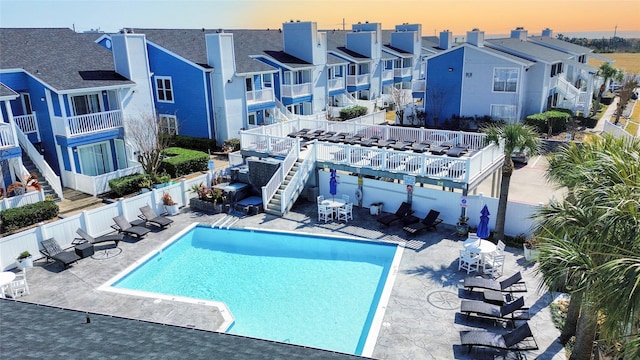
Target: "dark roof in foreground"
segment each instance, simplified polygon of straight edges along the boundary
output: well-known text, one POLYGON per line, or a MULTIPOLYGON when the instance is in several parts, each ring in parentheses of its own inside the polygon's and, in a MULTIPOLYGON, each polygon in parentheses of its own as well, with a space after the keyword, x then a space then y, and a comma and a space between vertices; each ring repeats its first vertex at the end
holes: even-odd
POLYGON ((59 91, 133 84, 115 71, 112 53, 108 50, 92 41, 86 34, 79 34, 70 29, 60 28, 0 28, 0 69, 22 69, 59 91))
POLYGON ((9 358, 68 358, 83 359, 96 358, 209 359, 363 359, 358 356, 228 334, 204 331, 175 326, 94 314, 89 314, 90 323, 87 323, 87 313, 82 312, 4 299, 0 299, 0 313, 2 317, 0 324, 0 351, 9 358))

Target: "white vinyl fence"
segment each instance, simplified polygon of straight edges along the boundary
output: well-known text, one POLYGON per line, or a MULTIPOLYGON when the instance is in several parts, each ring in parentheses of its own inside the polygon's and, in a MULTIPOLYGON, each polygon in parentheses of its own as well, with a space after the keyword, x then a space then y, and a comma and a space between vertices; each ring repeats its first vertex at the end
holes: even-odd
POLYGON ((4 198, 0 200, 0 211, 8 209, 13 208, 21 207, 30 204, 40 202, 45 200, 44 192, 42 190, 36 191, 27 192, 23 194, 4 198))
POLYGON ((39 252, 41 240, 55 238, 62 248, 72 247, 72 242, 77 236, 76 232, 77 228, 82 227, 91 235, 98 236, 114 231, 110 226, 114 223, 112 218, 122 214, 129 222, 138 218, 139 208, 145 205, 149 205, 158 213, 164 212, 162 197, 164 192, 170 193, 174 201, 181 207, 188 205, 189 199, 197 195, 189 189, 194 185, 203 184, 211 184, 212 180, 228 169, 216 172, 211 172, 189 179, 184 179, 176 183, 129 198, 122 198, 113 203, 95 209, 83 211, 82 213, 49 223, 42 223, 33 228, 12 235, 1 237, 0 242, 0 269, 5 270, 15 267, 15 259, 20 252, 29 251, 35 259, 43 258, 39 252))

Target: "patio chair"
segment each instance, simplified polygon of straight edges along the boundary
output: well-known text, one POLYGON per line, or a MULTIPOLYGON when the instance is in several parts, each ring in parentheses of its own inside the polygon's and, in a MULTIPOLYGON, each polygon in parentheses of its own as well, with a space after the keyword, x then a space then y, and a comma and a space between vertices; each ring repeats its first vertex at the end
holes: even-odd
POLYGON ((321 129, 317 129, 315 130, 306 132, 306 133, 300 136, 306 140, 313 140, 317 138, 323 134, 324 132, 325 131, 321 129))
POLYGON ((380 137, 378 136, 372 136, 366 139, 363 139, 359 142, 361 146, 370 147, 374 145, 374 143, 375 143, 380 140, 380 137))
POLYGON ((468 274, 478 270, 480 265, 480 258, 479 254, 472 253, 467 250, 460 249, 459 252, 459 261, 458 270, 465 270, 468 274))
POLYGON ((343 206, 338 208, 337 215, 337 220, 340 221, 344 220, 346 224, 349 220, 353 220, 353 203, 347 203, 343 206))
POLYGON ((145 227, 140 226, 136 225, 132 225, 121 215, 112 218, 116 224, 111 226, 115 229, 120 233, 124 233, 125 235, 134 236, 138 239, 140 239, 152 230, 145 227))
POLYGON ((469 353, 474 346, 480 346, 509 351, 523 351, 536 350, 539 348, 528 324, 525 323, 509 333, 503 334, 490 331, 474 330, 460 331, 461 344, 468 347, 469 353))
POLYGON ((382 216, 377 219, 377 221, 386 226, 390 225, 394 222, 402 219, 406 217, 412 213, 411 204, 407 203, 408 202, 403 202, 394 214, 387 214, 382 216))
POLYGON ((423 140, 419 142, 415 142, 410 146, 407 148, 415 152, 422 153, 428 150, 431 145, 433 144, 433 140, 423 140))
POLYGON ((10 283, 8 285, 9 292, 12 298, 12 299, 16 299, 22 296, 30 294, 29 287, 27 282, 26 273, 26 269, 22 269, 22 271, 16 274, 16 278, 10 283))
POLYGON ((436 229, 437 225, 443 222, 443 219, 438 218, 441 212, 431 209, 427 214, 423 220, 415 223, 409 224, 403 227, 403 230, 409 234, 415 234, 421 231, 431 229, 436 229))
POLYGON ((41 243, 44 248, 39 250, 41 254, 45 256, 47 263, 49 262, 49 259, 60 262, 64 268, 68 267, 72 263, 76 262, 81 258, 73 251, 63 251, 59 244, 54 238, 50 238, 42 241, 41 243))
POLYGON ((156 214, 153 210, 149 205, 146 205, 138 209, 142 212, 137 216, 141 219, 146 223, 150 223, 155 225, 163 229, 173 223, 173 220, 164 216, 156 214))
POLYGON ((455 146, 453 143, 449 142, 443 142, 439 145, 435 146, 431 146, 429 149, 430 152, 435 155, 442 155, 446 153, 451 148, 455 146))
POLYGON ((455 157, 459 157, 464 154, 468 152, 468 145, 461 144, 457 144, 456 146, 450 148, 446 151, 447 156, 455 157))
POLYGON ((109 242, 113 241, 117 248, 119 242, 123 239, 123 234, 110 234, 94 237, 90 235, 82 228, 78 228, 76 231, 77 234, 81 237, 75 240, 74 240, 73 244, 78 244, 86 242, 93 244, 93 245, 105 242, 109 242))
POLYGON ((325 223, 329 221, 333 220, 333 216, 334 212, 332 208, 330 208, 326 205, 320 204, 320 202, 317 206, 318 210, 318 221, 319 221, 323 220, 325 223))
POLYGON ((496 278, 502 276, 503 272, 504 264, 506 256, 505 255, 489 254, 484 257, 482 265, 484 275, 485 274, 490 274, 492 278, 496 278))
POLYGON ((372 143, 372 145, 379 147, 386 147, 396 142, 396 139, 392 138, 389 138, 385 140, 379 139, 375 142, 372 143))
POLYGON ((468 317, 472 315, 479 317, 497 320, 504 320, 510 322, 515 328, 515 320, 528 320, 531 318, 529 308, 524 306, 524 297, 519 297, 519 298, 509 303, 502 305, 496 305, 482 301, 472 300, 462 300, 461 305, 460 312, 466 314, 468 317))
POLYGON ((340 132, 336 134, 325 139, 326 141, 333 142, 337 143, 342 141, 349 136, 351 136, 351 134, 347 132, 340 132))
POLYGON ((293 131, 286 136, 294 138, 297 137, 301 137, 311 130, 308 128, 304 128, 298 131, 293 131))
POLYGON ((399 140, 394 143, 387 146, 395 150, 400 151, 407 150, 413 144, 411 141, 399 140))
POLYGON ((517 272, 506 279, 501 281, 497 281, 492 279, 479 278, 475 277, 468 277, 464 279, 464 287, 471 292, 475 288, 485 289, 506 292, 527 292, 526 282, 522 281, 522 276, 520 272, 517 272))

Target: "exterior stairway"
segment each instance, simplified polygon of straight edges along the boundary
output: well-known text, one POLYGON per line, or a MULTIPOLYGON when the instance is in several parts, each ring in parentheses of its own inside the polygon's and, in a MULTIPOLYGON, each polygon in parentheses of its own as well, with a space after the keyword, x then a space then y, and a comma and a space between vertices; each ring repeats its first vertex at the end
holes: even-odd
POLYGON ((34 173, 38 176, 38 181, 42 186, 45 197, 50 197, 54 199, 54 201, 60 201, 60 197, 54 191, 50 185, 42 174, 31 160, 23 150, 22 155, 22 163, 29 173, 34 173))
MULTIPOLYGON (((285 190, 289 184, 294 174, 298 171, 301 161, 299 158, 287 174, 284 180, 280 186, 271 200, 264 209, 265 213, 271 214, 273 215, 282 216, 283 212, 281 210, 282 196, 285 190)), ((294 191, 292 199, 288 200, 288 205, 284 212, 285 213, 290 209, 300 195, 304 187, 304 182, 294 191)))

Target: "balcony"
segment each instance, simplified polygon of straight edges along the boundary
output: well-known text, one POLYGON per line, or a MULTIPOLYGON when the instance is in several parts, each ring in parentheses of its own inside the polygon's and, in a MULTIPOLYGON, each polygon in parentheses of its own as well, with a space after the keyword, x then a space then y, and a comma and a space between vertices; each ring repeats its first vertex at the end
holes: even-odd
POLYGON ((14 116, 14 121, 16 125, 24 134, 37 133, 38 131, 36 114, 29 114, 31 115, 14 116))
POLYGON ((418 80, 413 80, 412 83, 412 92, 416 93, 417 92, 425 92, 426 90, 426 81, 425 79, 422 79, 418 80))
POLYGON ((340 90, 345 88, 345 82, 344 78, 340 77, 336 77, 338 78, 329 79, 327 84, 328 90, 329 91, 340 90))
POLYGON ((263 88, 265 89, 251 91, 247 91, 246 94, 247 103, 250 105, 269 102, 274 102, 275 100, 273 88, 263 88))
POLYGON ((292 85, 287 84, 283 84, 281 88, 283 97, 294 98, 304 96, 308 96, 312 94, 312 83, 304 83, 300 84, 296 84, 292 85))
POLYGON ((18 146, 18 142, 13 130, 12 125, 7 123, 0 123, 0 149, 5 149, 14 147, 18 146))
POLYGON ((61 117, 53 117, 53 130, 55 135, 59 135, 67 137, 85 135, 102 131, 120 128, 123 126, 122 115, 122 110, 113 110, 111 111, 101 112, 63 118, 61 117))
POLYGON ((394 77, 397 78, 401 78, 410 77, 411 75, 411 68, 398 68, 394 69, 394 77))
POLYGON ((382 71, 382 80, 383 82, 388 81, 393 81, 394 77, 394 70, 392 69, 386 69, 382 71))
POLYGON ((362 74, 360 75, 348 75, 347 78, 347 86, 360 86, 369 85, 369 74, 362 74))

